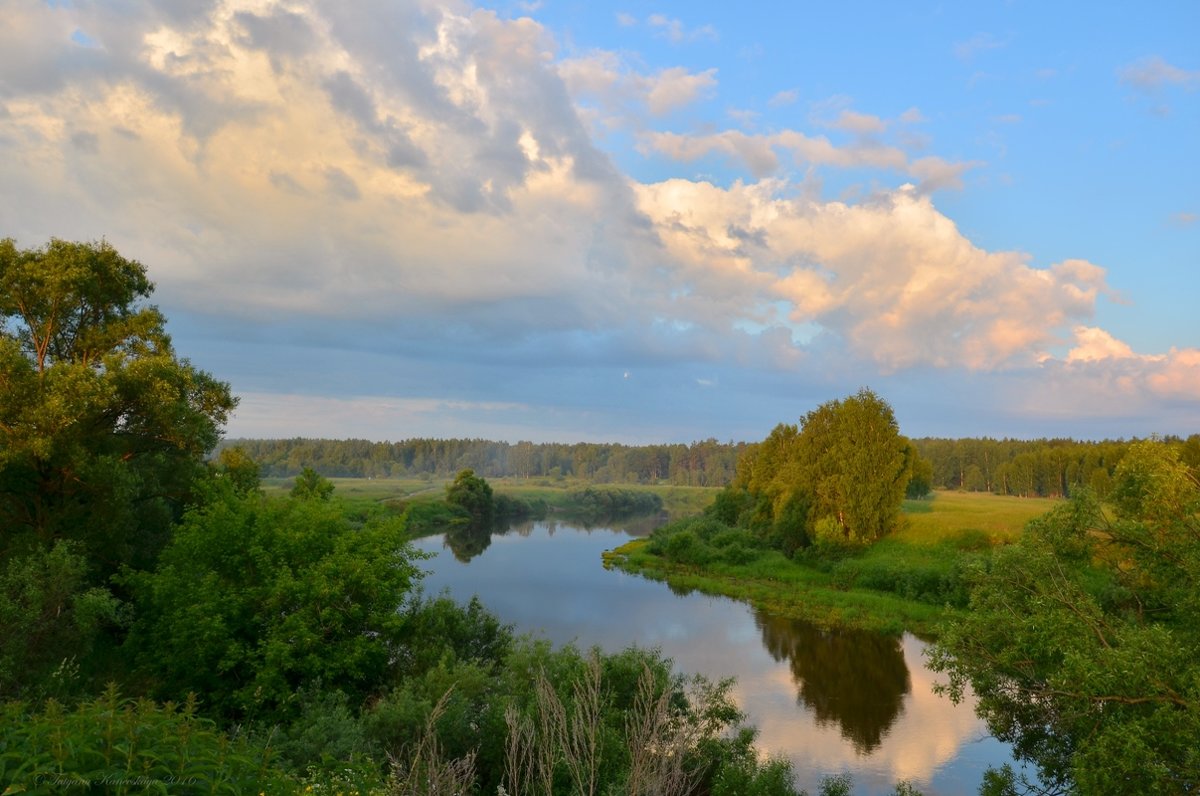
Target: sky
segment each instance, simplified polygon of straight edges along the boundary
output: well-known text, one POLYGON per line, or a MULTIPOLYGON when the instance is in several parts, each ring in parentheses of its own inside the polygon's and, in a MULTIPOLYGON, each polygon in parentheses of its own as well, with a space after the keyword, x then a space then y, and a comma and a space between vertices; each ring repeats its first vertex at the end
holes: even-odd
POLYGON ((643 443, 755 440, 823 403, 869 387, 891 404, 905 435, 1110 438, 1200 433, 1200 3, 830 2, 823 3, 461 2, 210 0, 95 2, 0 0, 0 235, 33 249, 53 238, 107 241, 148 268, 178 354, 231 385, 241 404, 226 428, 228 437, 465 438, 643 443))

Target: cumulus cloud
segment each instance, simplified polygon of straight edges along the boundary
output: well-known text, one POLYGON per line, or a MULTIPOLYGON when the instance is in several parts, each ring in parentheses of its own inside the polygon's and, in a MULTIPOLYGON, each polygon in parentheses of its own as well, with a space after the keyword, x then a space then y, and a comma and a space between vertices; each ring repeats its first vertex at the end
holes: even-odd
POLYGON ((1122 359, 1134 357, 1134 352, 1128 344, 1116 339, 1112 335, 1100 328, 1083 326, 1077 326, 1074 330, 1076 345, 1067 353, 1066 362, 1087 362, 1108 359, 1122 359))
MULTIPOLYGON (((0 36, 4 113, 0 118, 0 222, 23 245, 37 245, 51 236, 108 240, 152 267, 161 299, 187 310, 271 328, 279 318, 310 325, 314 340, 337 335, 398 347, 439 340, 461 352, 505 345, 512 358, 582 360, 601 349, 629 361, 724 362, 789 371, 831 352, 892 372, 914 367, 1051 369, 1063 374, 1121 371, 1162 396, 1196 395, 1198 354, 1189 348, 1155 358, 1136 355, 1091 325, 1096 303, 1107 291, 1103 269, 1080 259, 1038 266, 1018 252, 991 252, 974 245, 934 204, 929 191, 958 185, 973 164, 920 157, 874 139, 893 122, 842 108, 834 126, 854 138, 847 144, 799 131, 674 133, 646 130, 639 139, 647 151, 688 162, 715 154, 745 166, 754 181, 723 186, 679 178, 645 185, 622 174, 595 144, 579 105, 581 97, 640 119, 675 110, 716 90, 716 71, 677 68, 642 74, 612 52, 561 60, 554 38, 532 19, 510 19, 458 2, 334 4, 225 0, 210 5, 25 5, 11 11, 0 36), (855 205, 802 194, 780 174, 787 165, 878 170, 919 184, 877 190, 855 205), (1073 343, 1065 360, 1049 355, 1073 343)), ((915 108, 899 121, 919 122, 915 108)))
POLYGON ((674 259, 717 272, 740 275, 739 283, 756 283, 759 291, 789 304, 792 324, 815 323, 845 340, 853 353, 889 370, 925 365, 986 369, 1033 364, 1060 340, 1065 326, 1091 316, 1098 295, 1107 290, 1102 269, 1083 260, 1068 260, 1045 269, 1032 267, 1016 252, 989 253, 972 245, 926 196, 904 187, 858 205, 783 198, 776 183, 738 184, 729 189, 679 180, 639 187, 640 207, 653 219, 674 259))
POLYGON ((1153 391, 1165 397, 1195 401, 1200 394, 1200 349, 1178 349, 1173 347, 1162 359, 1154 358, 1160 365, 1153 369, 1149 377, 1149 385, 1153 391))

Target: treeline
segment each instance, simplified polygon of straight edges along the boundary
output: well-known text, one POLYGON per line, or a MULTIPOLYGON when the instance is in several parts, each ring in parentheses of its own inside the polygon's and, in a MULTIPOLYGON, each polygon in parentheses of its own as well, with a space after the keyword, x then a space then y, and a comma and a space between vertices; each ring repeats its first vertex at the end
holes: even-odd
POLYGON ((308 467, 327 477, 409 477, 425 475, 450 477, 467 468, 484 477, 576 477, 596 483, 667 483, 683 486, 723 486, 732 480, 740 454, 748 447, 746 443, 721 443, 714 439, 685 444, 630 446, 621 444, 500 442, 477 439, 438 439, 418 438, 395 442, 375 442, 360 439, 338 440, 296 438, 267 440, 255 439, 228 439, 222 447, 239 447, 258 464, 264 477, 292 477, 308 467))
MULTIPOLYGON (((1042 439, 1029 441, 985 438, 961 439, 923 438, 912 440, 920 455, 932 465, 932 486, 936 488, 1028 497, 1069 497, 1083 486, 1089 488, 1102 498, 1110 493, 1117 466, 1136 441, 1077 441, 1069 439, 1042 439)), ((1200 470, 1200 433, 1185 438, 1169 437, 1164 440, 1169 446, 1178 448, 1181 462, 1194 470, 1200 470)))
MULTIPOLYGON (((590 443, 511 443, 472 439, 413 439, 397 442, 295 438, 270 440, 252 439, 227 440, 223 445, 241 447, 260 467, 264 477, 293 477, 309 466, 326 477, 451 477, 468 467, 484 477, 576 477, 596 483, 667 483, 675 485, 724 487, 734 481, 738 459, 757 444, 709 440, 685 444, 637 446, 590 443)), ((1064 438, 1027 440, 982 438, 920 438, 911 440, 921 457, 932 466, 932 488, 1022 496, 1067 497, 1084 485, 1103 497, 1107 494, 1117 465, 1135 440, 1078 441, 1064 438)), ((1200 433, 1185 438, 1169 437, 1164 441, 1179 447, 1181 462, 1200 470, 1200 433)))

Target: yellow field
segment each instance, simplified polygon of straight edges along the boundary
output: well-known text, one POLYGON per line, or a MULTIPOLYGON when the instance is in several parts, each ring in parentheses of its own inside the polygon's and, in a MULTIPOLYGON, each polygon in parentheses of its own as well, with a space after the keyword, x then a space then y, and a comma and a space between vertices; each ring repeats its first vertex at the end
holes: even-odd
POLYGON ((924 509, 925 501, 906 502, 906 524, 890 537, 909 544, 934 544, 958 537, 965 531, 978 531, 984 533, 992 544, 1015 541, 1028 521, 1047 512, 1062 500, 1051 498, 1027 498, 993 495, 989 493, 970 493, 950 491, 937 491, 928 503, 929 509, 924 509))

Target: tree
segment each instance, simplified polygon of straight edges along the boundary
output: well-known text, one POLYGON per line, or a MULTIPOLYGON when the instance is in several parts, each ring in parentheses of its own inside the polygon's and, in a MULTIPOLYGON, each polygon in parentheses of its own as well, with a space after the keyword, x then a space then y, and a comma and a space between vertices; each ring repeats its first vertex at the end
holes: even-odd
MULTIPOLYGON (((1193 794, 1200 786, 1200 613, 1200 484, 1180 461, 1177 448, 1153 440, 1133 444, 1116 470, 1110 504, 1104 508, 1091 494, 1082 494, 1029 525, 1020 543, 999 551, 991 565, 973 573, 970 609, 945 634, 934 653, 933 666, 950 674, 950 694, 959 699, 968 685, 978 697, 978 710, 997 737, 1013 743, 1016 756, 1036 763, 1042 782, 1056 792, 1193 794)), ((1015 781, 1010 772, 991 776, 1007 792, 1014 792, 1015 781)))
POLYGON ((466 514, 470 525, 481 528, 490 528, 494 518, 493 492, 489 484, 483 478, 476 476, 473 469, 462 469, 457 475, 453 483, 447 486, 447 503, 460 509, 466 514))
POLYGON ((781 424, 764 441, 747 452, 739 462, 731 493, 747 492, 748 500, 731 496, 724 500, 725 505, 751 507, 739 521, 788 552, 817 538, 855 544, 872 542, 891 530, 898 520, 902 501, 918 457, 912 444, 900 434, 890 405, 867 389, 845 399, 827 402, 805 415, 800 426, 781 424))
POLYGON ((292 497, 304 500, 329 500, 335 488, 333 484, 310 467, 304 467, 300 475, 296 477, 293 487, 290 493, 292 497))
POLYGON ((908 454, 908 441, 901 436, 891 407, 871 390, 863 389, 853 396, 824 405, 805 417, 800 442, 803 458, 816 464, 817 523, 824 519, 836 519, 839 536, 854 543, 870 543, 893 529, 899 517, 902 502, 911 474, 912 463, 908 454))
POLYGON ((190 489, 235 402, 226 386, 175 355, 160 311, 144 302, 154 288, 141 264, 120 256, 110 244, 52 241, 43 249, 19 250, 12 239, 0 240, 0 523, 5 529, 1 558, 35 546, 47 547, 58 539, 78 539, 99 580, 118 570, 122 564, 149 567, 189 498, 190 489))

